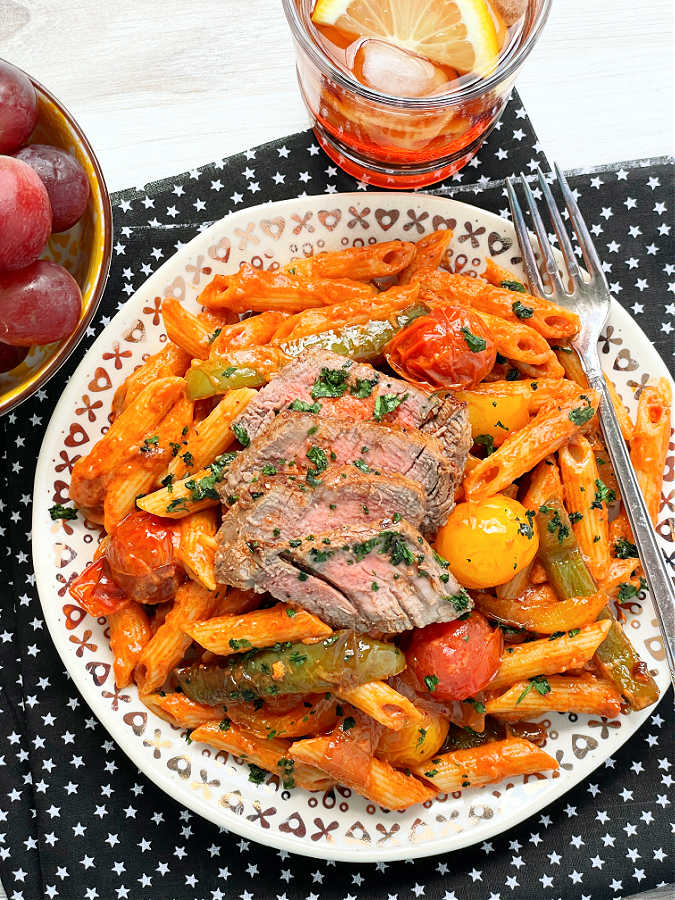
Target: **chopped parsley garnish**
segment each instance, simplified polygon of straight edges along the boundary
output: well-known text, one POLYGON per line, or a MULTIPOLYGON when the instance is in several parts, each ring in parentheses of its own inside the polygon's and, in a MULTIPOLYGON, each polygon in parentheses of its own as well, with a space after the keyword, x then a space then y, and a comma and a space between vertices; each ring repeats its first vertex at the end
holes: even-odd
POLYGON ((262 474, 268 476, 272 476, 277 474, 277 468, 272 464, 264 464, 261 470, 262 474))
POLYGON ((371 584, 371 590, 375 591, 379 591, 379 584, 375 581, 374 580, 371 584))
POLYGON ((377 383, 378 379, 368 380, 370 379, 359 379, 357 378, 354 384, 349 389, 352 395, 359 399, 364 399, 370 396, 373 388, 377 383))
POLYGON ((420 727, 418 730, 419 736, 416 743, 417 747, 421 746, 424 742, 426 737, 427 731, 425 728, 420 727))
POLYGON ((601 509, 603 502, 608 506, 616 501, 616 494, 614 490, 607 487, 601 479, 596 479, 595 482, 596 491, 594 499, 591 505, 591 509, 601 509))
POLYGON ((221 377, 225 378, 229 378, 237 371, 237 367, 232 365, 228 367, 221 373, 221 377))
POLYGON ((512 304, 512 310, 516 316, 520 319, 528 319, 533 316, 534 310, 532 307, 525 306, 519 299, 512 304))
POLYGON ((467 345, 470 351, 475 353, 485 351, 487 346, 485 339, 484 339, 473 334, 468 327, 464 326, 461 330, 464 336, 467 345))
POLYGON ((584 424, 590 420, 594 415, 595 411, 592 405, 588 404, 589 405, 575 408, 569 412, 569 418, 572 423, 579 426, 584 424))
POLYGON ((580 631, 580 628, 576 628, 568 631, 568 635, 569 637, 573 637, 577 635, 580 631))
POLYGON ((313 473, 317 475, 327 469, 328 463, 325 452, 317 446, 313 446, 307 451, 306 455, 309 460, 314 463, 314 468, 313 473))
POLYGON ((614 550, 615 557, 622 559, 634 558, 638 558, 637 546, 624 538, 620 537, 615 541, 614 550))
POLYGON ((547 639, 550 641, 556 640, 564 636, 565 632, 561 631, 556 631, 547 639))
POLYGON ((248 780, 256 784, 261 784, 264 780, 267 774, 265 770, 255 764, 251 763, 249 765, 249 773, 248 780))
POLYGON ((77 509, 59 504, 56 504, 49 508, 49 513, 52 520, 72 520, 77 518, 77 509))
POLYGON ((181 498, 177 498, 169 502, 166 507, 166 512, 181 511, 187 511, 188 507, 187 506, 186 498, 182 497, 181 498))
POLYGON ((485 704, 483 702, 474 700, 470 698, 469 701, 474 708, 477 713, 481 715, 485 714, 486 710, 485 704))
POLYGON ((377 422, 381 422, 384 416, 392 412, 404 401, 409 397, 407 391, 404 395, 388 394, 380 394, 376 399, 374 409, 374 417, 377 422))
POLYGON ((468 609, 470 598, 468 594, 464 589, 460 589, 458 592, 452 595, 447 595, 443 598, 452 604, 458 613, 463 612, 468 609))
POLYGON ((370 468, 367 463, 360 459, 358 459, 353 461, 353 465, 361 471, 365 473, 370 473, 370 468))
POLYGON ((576 511, 569 514, 570 523, 575 524, 583 519, 583 514, 577 511, 576 511))
POLYGON ((290 607, 286 607, 286 614, 289 618, 293 618, 296 614, 296 610, 290 607))
POLYGON ((250 437, 247 430, 242 426, 236 423, 234 423, 231 427, 234 434, 241 446, 245 448, 250 445, 250 437))
POLYGON ((158 444, 159 438, 156 434, 154 436, 144 439, 144 445, 140 447, 140 452, 149 452, 152 448, 158 444))
POLYGON ((314 400, 322 397, 331 398, 338 398, 343 396, 347 389, 347 383, 348 371, 344 367, 340 369, 334 369, 322 368, 320 375, 317 378, 311 390, 311 395, 314 400))
POLYGON ((172 452, 172 456, 175 457, 177 456, 181 446, 180 443, 170 441, 169 444, 170 447, 172 452))
POLYGON ((528 518, 529 522, 524 522, 517 520, 519 523, 518 533, 523 536, 527 537, 529 539, 533 539, 534 535, 534 530, 532 526, 532 521, 529 515, 528 518))
POLYGON ((570 530, 568 526, 563 523, 559 511, 549 506, 542 505, 539 509, 540 513, 547 514, 553 513, 547 524, 547 529, 549 533, 554 534, 557 532, 557 537, 560 544, 565 538, 569 536, 570 530))
POLYGON ((443 557, 434 550, 433 551, 433 556, 436 562, 443 568, 449 568, 449 562, 443 557))
POLYGON ((426 777, 431 778, 435 777, 438 773, 438 769, 431 769, 433 770, 426 771, 424 774, 426 777))
POLYGON ((297 665, 302 665, 307 659, 307 655, 296 649, 289 656, 289 661, 297 665))
POLYGON ((231 724, 231 720, 228 718, 224 718, 219 724, 219 729, 222 731, 228 731, 230 728, 231 724))
POLYGON ((293 775, 293 770, 295 765, 295 761, 286 757, 282 757, 277 762, 277 766, 281 771, 281 778, 283 787, 289 789, 295 787, 295 781, 293 775))
POLYGON ((639 589, 628 582, 624 582, 619 585, 618 597, 619 601, 624 602, 638 595, 639 589))
POLYGON ((212 344, 219 335, 221 333, 222 329, 220 328, 216 328, 213 333, 210 334, 208 338, 208 344, 212 344))
POLYGON ((435 675, 431 674, 424 677, 424 683, 426 687, 429 692, 434 692, 439 682, 439 678, 435 675))
POLYGON ((516 703, 517 706, 527 695, 533 687, 542 697, 547 694, 552 690, 546 676, 540 675, 529 678, 529 683, 520 695, 516 703))
POLYGON ((394 523, 398 523, 401 519, 401 514, 397 512, 393 514, 392 518, 392 522, 394 523))
POLYGON ((185 463, 188 468, 191 468, 194 464, 194 459, 192 453, 187 450, 181 457, 185 463))
POLYGON ((476 436, 474 440, 475 443, 485 448, 487 456, 488 456, 495 452, 494 439, 493 435, 486 434, 482 434, 476 436))
POLYGON ((322 550, 315 547, 312 547, 309 552, 309 556, 312 561, 316 563, 321 563, 326 561, 335 553, 331 550, 322 550))
POLYGON ((308 579, 308 575, 304 572, 300 572, 298 575, 298 580, 302 582, 306 581, 308 579))
POLYGON ((504 280, 500 282, 500 287, 509 290, 522 293, 527 293, 525 286, 521 283, 517 281, 513 280, 504 280))
POLYGON ((247 648, 251 647, 251 642, 247 639, 230 639, 228 643, 230 648, 236 651, 243 648, 247 648))
POLYGON ((316 414, 321 411, 321 404, 316 402, 310 403, 297 399, 289 405, 288 409, 295 411, 307 412, 316 414))
POLYGON ((222 481, 224 470, 236 456, 234 452, 222 454, 217 458, 207 467, 211 474, 203 476, 201 479, 190 479, 185 482, 185 486, 190 492, 190 499, 195 502, 198 502, 205 499, 212 499, 219 500, 219 495, 215 488, 216 483, 222 481))

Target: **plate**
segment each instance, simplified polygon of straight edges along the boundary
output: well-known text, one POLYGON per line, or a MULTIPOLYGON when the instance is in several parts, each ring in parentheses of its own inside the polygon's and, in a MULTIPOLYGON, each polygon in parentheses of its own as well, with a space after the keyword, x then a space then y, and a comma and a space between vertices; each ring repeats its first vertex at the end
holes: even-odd
MULTIPOLYGON (((109 426, 108 416, 114 390, 132 370, 166 341, 159 312, 162 297, 174 296, 196 310, 196 296, 215 273, 235 272, 243 260, 266 269, 298 257, 397 238, 416 240, 433 229, 447 227, 455 232, 450 247, 456 272, 480 275, 487 255, 522 275, 512 224, 495 215, 450 199, 420 194, 393 194, 372 192, 298 198, 239 211, 207 228, 162 265, 122 308, 91 347, 65 389, 47 429, 37 465, 33 522, 33 556, 38 590, 48 628, 65 666, 90 708, 139 769, 178 802, 234 833, 282 849, 309 856, 361 862, 402 859, 446 852, 484 840, 519 823, 566 792, 614 753, 654 710, 649 709, 608 721, 596 716, 550 713, 547 749, 561 765, 552 776, 537 774, 440 797, 402 813, 385 811, 343 787, 319 794, 283 789, 273 774, 260 786, 248 781, 248 768, 221 751, 185 740, 185 733, 154 715, 141 704, 135 688, 116 691, 104 619, 95 620, 70 602, 66 585, 92 558, 100 530, 79 520, 51 522, 48 509, 54 502, 66 502, 68 469, 77 455, 87 452, 109 426)), ((632 318, 615 301, 599 346, 602 362, 631 411, 647 377, 669 377, 665 366, 632 318)), ((650 599, 628 608, 628 634, 654 673, 662 693, 669 685, 664 653, 650 599)), ((663 547, 672 551, 672 537, 663 521, 659 536, 663 547)), ((673 480, 673 458, 669 458, 669 478, 673 480)))

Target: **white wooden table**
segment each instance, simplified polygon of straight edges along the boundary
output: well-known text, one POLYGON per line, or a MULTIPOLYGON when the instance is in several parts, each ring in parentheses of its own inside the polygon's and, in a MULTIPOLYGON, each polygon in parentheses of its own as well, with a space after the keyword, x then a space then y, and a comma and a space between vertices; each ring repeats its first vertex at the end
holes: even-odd
MULTIPOLYGON (((163 0, 0 0, 0 55, 21 66, 49 87, 75 114, 98 152, 111 191, 176 173, 306 127, 308 121, 297 91, 292 47, 279 0, 163 0)), ((646 0, 642 3, 612 0, 556 0, 546 29, 520 77, 518 87, 546 153, 568 169, 584 169, 610 162, 665 155, 673 152, 672 0, 646 0)))

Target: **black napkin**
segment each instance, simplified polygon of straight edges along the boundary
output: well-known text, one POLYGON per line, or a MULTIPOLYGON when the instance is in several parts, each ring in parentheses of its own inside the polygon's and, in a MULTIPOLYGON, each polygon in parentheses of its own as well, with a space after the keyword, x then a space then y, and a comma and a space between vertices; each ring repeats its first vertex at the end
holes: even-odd
MULTIPOLYGON (((69 364, 40 393, 1 420, 3 464, 0 474, 0 536, 6 539, 0 574, 0 875, 10 900, 125 900, 221 900, 232 897, 244 900, 348 900, 423 897, 427 900, 520 900, 527 897, 602 898, 625 895, 669 881, 672 874, 671 802, 672 702, 666 700, 628 743, 585 781, 535 817, 481 845, 431 859, 377 865, 332 863, 294 856, 230 835, 175 803, 137 771, 103 729, 69 681, 44 624, 32 570, 30 542, 31 490, 41 439, 59 394, 92 340, 125 301, 161 263, 210 222, 244 206, 311 193, 366 189, 334 166, 318 148, 311 132, 304 132, 138 190, 127 190, 114 196, 115 244, 111 278, 95 322, 69 364)), ((672 164, 654 161, 572 176, 587 221, 592 224, 616 297, 628 308, 667 360, 672 360, 673 268, 665 259, 672 248, 672 164)), ((546 163, 521 104, 516 97, 477 158, 457 175, 435 189, 496 212, 506 212, 502 178, 546 163)))

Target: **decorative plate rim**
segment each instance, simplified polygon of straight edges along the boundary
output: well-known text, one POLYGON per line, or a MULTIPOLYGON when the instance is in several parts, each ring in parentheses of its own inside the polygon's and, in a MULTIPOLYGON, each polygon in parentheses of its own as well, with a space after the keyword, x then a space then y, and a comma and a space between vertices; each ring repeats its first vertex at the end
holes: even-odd
MULTIPOLYGON (((208 803, 186 786, 178 783, 142 751, 140 742, 123 729, 121 716, 103 703, 83 665, 77 665, 59 622, 60 607, 54 604, 47 573, 52 570, 51 554, 41 554, 49 563, 40 561, 39 545, 46 540, 45 519, 49 492, 48 475, 52 460, 48 455, 50 448, 58 445, 60 432, 81 389, 82 378, 98 350, 108 345, 111 324, 115 323, 118 332, 137 317, 138 296, 153 296, 166 282, 168 272, 179 260, 190 259, 207 246, 209 238, 218 233, 225 221, 232 230, 239 221, 270 209, 282 212, 325 203, 348 206, 350 200, 373 203, 386 197, 390 203, 404 197, 414 206, 426 203, 449 203, 471 216, 479 215, 496 228, 516 236, 511 222, 493 213, 464 202, 431 194, 374 192, 346 192, 338 194, 322 194, 265 203, 232 212, 199 233, 166 260, 134 293, 95 340, 79 364, 59 398, 43 438, 35 473, 32 524, 32 551, 37 590, 51 638, 74 684, 92 711, 132 762, 154 783, 172 798, 206 819, 243 837, 297 854, 316 858, 365 863, 426 857, 464 848, 504 832, 527 819, 562 796, 595 770, 629 739, 655 710, 657 705, 624 717, 618 740, 597 748, 576 761, 572 772, 562 774, 528 802, 518 804, 512 812, 506 811, 472 828, 417 844, 409 843, 390 847, 311 844, 309 837, 287 836, 274 829, 264 830, 224 806, 208 803)), ((665 364, 639 326, 616 300, 612 300, 611 316, 623 328, 630 330, 637 341, 641 360, 648 356, 656 374, 673 381, 665 364)), ((668 684, 665 662, 654 662, 659 671, 657 678, 663 700, 668 684)), ((135 685, 127 689, 135 696, 135 685)))

